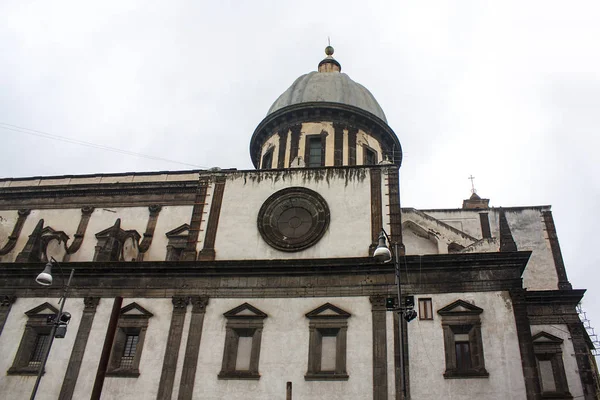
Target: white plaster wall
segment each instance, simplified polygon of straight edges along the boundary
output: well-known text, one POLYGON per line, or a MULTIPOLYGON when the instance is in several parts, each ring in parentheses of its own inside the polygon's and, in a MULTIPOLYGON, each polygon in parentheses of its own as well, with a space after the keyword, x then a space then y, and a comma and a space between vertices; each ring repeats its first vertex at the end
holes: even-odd
MULTIPOLYGON (((70 257, 70 261, 92 261, 97 243, 96 234, 114 225, 117 218, 121 218, 121 229, 126 230, 135 230, 143 237, 149 217, 149 212, 148 207, 100 207, 95 209, 90 218, 82 245, 80 249, 70 257)), ((79 216, 74 221, 76 227, 79 222, 79 216)), ((156 230, 155 234, 160 235, 160 231, 156 230)))
POLYGON ((471 399, 501 400, 526 398, 524 381, 513 310, 508 292, 484 292, 482 293, 467 293, 422 295, 416 296, 415 301, 418 305, 418 298, 432 298, 434 321, 422 321, 417 318, 408 324, 411 390, 412 399, 417 400, 442 399, 464 400, 471 399), (480 317, 485 365, 490 377, 479 379, 444 379, 445 361, 443 334, 441 319, 437 310, 459 299, 470 302, 484 310, 480 317))
POLYGON ((563 362, 569 390, 572 395, 575 399, 584 397, 583 390, 581 383, 578 366, 576 360, 575 353, 570 334, 567 325, 561 324, 556 325, 532 325, 531 330, 532 336, 542 331, 563 339, 562 349, 563 362))
POLYGON ((211 299, 206 311, 199 354, 199 358, 193 397, 200 399, 239 399, 268 400, 285 398, 286 382, 293 382, 293 400, 313 400, 320 399, 329 400, 364 399, 372 397, 372 334, 371 307, 368 297, 351 297, 349 298, 320 298, 223 299, 211 299), (349 375, 349 381, 305 381, 304 376, 307 370, 309 338, 309 323, 304 314, 327 302, 329 302, 353 314, 348 320, 347 343, 347 371, 349 375), (226 320, 223 313, 247 301, 268 315, 264 320, 259 363, 259 372, 261 376, 259 380, 218 380, 217 376, 221 369, 224 348, 226 320))
MULTIPOLYGON (((30 234, 33 232, 40 219, 44 219, 44 228, 49 226, 58 231, 64 231, 69 237, 68 245, 72 242, 80 219, 81 213, 80 207, 75 209, 52 209, 32 210, 26 219, 15 247, 13 251, 2 258, 2 262, 11 262, 15 260, 17 256, 23 249, 26 244, 30 234)), ((5 228, 10 235, 17 217, 17 212, 16 211, 4 211, 1 215, 12 221, 12 225, 9 221, 9 226, 5 228)), ((6 241, 4 239, 2 246, 6 241)))
POLYGON ((368 248, 371 242, 370 191, 369 175, 367 170, 364 179, 352 178, 346 181, 344 176, 336 176, 334 171, 328 171, 333 175, 328 179, 315 179, 310 170, 299 169, 285 174, 260 174, 262 181, 254 180, 258 175, 254 173, 231 174, 226 182, 215 244, 216 256, 217 260, 232 259, 280 259, 350 257, 368 256, 368 248), (326 200, 331 213, 329 228, 319 242, 305 250, 297 252, 283 252, 270 247, 262 238, 257 227, 257 215, 264 201, 272 194, 282 189, 297 186, 301 186, 317 192, 326 200))
MULTIPOLYGON (((164 261, 166 256, 166 247, 168 244, 168 237, 164 234, 184 224, 190 224, 193 206, 164 206, 159 214, 151 246, 146 253, 144 257, 144 261, 164 261)), ((143 231, 139 233, 143 236, 143 231)))
POLYGON ((396 399, 396 391, 395 368, 395 358, 394 335, 394 317, 392 312, 386 312, 386 325, 387 329, 386 334, 387 366, 387 375, 388 397, 390 399, 396 399))
MULTIPOLYGON (((7 244, 9 235, 12 233, 13 229, 18 218, 18 214, 16 210, 0 210, 0 248, 3 248, 7 244)), ((13 260, 15 256, 14 254, 15 250, 4 256, 0 256, 0 262, 8 262, 13 260)))
MULTIPOLYGON (((28 318, 24 313, 46 302, 59 309, 58 299, 34 298, 17 298, 9 314, 0 339, 0 347, 2 354, 0 358, 0 393, 10 393, 10 397, 4 397, 12 400, 29 399, 37 376, 8 375, 4 372, 11 367, 18 349, 28 318)), ((62 339, 55 339, 52 346, 46 366, 44 375, 39 386, 36 399, 43 400, 54 400, 58 397, 67 367, 84 307, 83 298, 68 298, 64 310, 72 314, 66 337, 62 339)))
MULTIPOLYGON (((149 217, 148 207, 132 207, 130 208, 108 208, 111 212, 104 208, 97 208, 90 218, 83 242, 80 250, 70 256, 70 261, 92 261, 97 240, 95 234, 113 225, 117 218, 121 218, 121 228, 125 230, 130 229, 136 229, 143 237, 149 217)), ((64 231, 69 237, 68 247, 72 242, 81 218, 81 211, 79 207, 74 209, 50 209, 32 210, 25 222, 14 250, 8 254, 0 258, 1 262, 12 262, 23 249, 30 235, 40 219, 44 219, 44 228, 49 226, 58 231, 64 231)), ((166 255, 166 248, 168 241, 165 233, 183 224, 190 222, 193 206, 166 206, 160 211, 152 244, 145 256, 144 260, 164 260, 166 255)), ((0 247, 6 243, 17 219, 17 210, 0 211, 0 247)))
POLYGON ((422 233, 416 231, 410 228, 403 225, 403 234, 402 238, 406 251, 406 255, 416 255, 439 254, 437 241, 435 238, 431 239, 422 236, 422 233))
POLYGON ((132 299, 123 299, 123 307, 135 301, 141 306, 154 314, 149 320, 139 366, 140 376, 136 378, 110 377, 105 378, 101 399, 105 400, 114 399, 149 399, 156 398, 160 379, 172 312, 172 304, 171 299, 132 299))
MULTIPOLYGON (((92 391, 104 342, 106 335, 114 300, 113 298, 101 298, 97 307, 92 326, 82 361, 79 374, 73 394, 73 399, 85 399, 90 398, 92 391)), ((123 305, 128 304, 125 299, 123 305)), ((130 379, 123 378, 127 381, 130 379)))
MULTIPOLYGON (((514 211, 506 208, 505 214, 513 236, 519 250, 532 250, 532 255, 523 274, 523 286, 531 290, 555 290, 558 286, 558 279, 555 265, 543 220, 543 217, 539 209, 526 209, 514 211)), ((497 214, 494 220, 498 220, 497 214)))
MULTIPOLYGON (((445 223, 469 235, 479 239, 482 238, 481 226, 479 214, 481 212, 490 212, 493 210, 467 210, 458 209, 454 210, 443 210, 439 211, 433 210, 425 210, 424 213, 445 223)), ((490 221, 492 218, 490 215, 490 221)))
MULTIPOLYGON (((550 290, 557 289, 558 281, 554 261, 548 239, 545 226, 541 212, 550 208, 533 207, 529 208, 522 207, 517 209, 505 208, 505 214, 513 237, 519 251, 533 251, 523 275, 524 287, 533 290, 550 290)), ((459 221, 464 232, 477 238, 482 238, 480 223, 478 214, 483 211, 488 212, 492 237, 499 238, 499 208, 484 210, 426 210, 425 213, 446 223, 453 223, 455 228, 459 229, 459 221)))

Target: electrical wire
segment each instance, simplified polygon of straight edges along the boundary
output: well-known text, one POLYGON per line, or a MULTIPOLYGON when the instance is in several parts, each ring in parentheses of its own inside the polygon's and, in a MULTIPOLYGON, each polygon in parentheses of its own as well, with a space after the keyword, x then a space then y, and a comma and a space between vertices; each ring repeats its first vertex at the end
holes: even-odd
POLYGON ((57 135, 42 131, 23 127, 2 122, 0 122, 0 128, 3 129, 35 136, 58 141, 84 146, 101 150, 109 151, 121 154, 154 160, 178 164, 196 168, 209 168, 206 167, 180 161, 177 161, 155 156, 130 151, 108 146, 101 145, 85 141, 70 138, 63 136, 57 135))

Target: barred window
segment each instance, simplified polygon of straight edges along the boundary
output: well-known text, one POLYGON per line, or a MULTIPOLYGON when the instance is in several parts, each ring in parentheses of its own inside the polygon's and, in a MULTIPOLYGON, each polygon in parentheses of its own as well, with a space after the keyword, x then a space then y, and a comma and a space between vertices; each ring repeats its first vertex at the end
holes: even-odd
POLYGON ((49 303, 46 302, 24 313, 28 318, 18 350, 12 365, 7 372, 10 375, 35 375, 39 372, 46 349, 50 339, 51 326, 47 322, 49 318, 54 318, 58 313, 58 309, 49 303))
POLYGON ((38 334, 29 360, 28 366, 31 367, 36 367, 36 368, 40 367, 49 338, 49 334, 38 334))
POLYGON ((131 303, 121 309, 117 328, 107 371, 107 375, 111 376, 132 377, 136 377, 140 375, 139 367, 145 335, 148 326, 149 318, 154 315, 136 303, 131 303))
POLYGON ((133 366, 133 361, 136 353, 137 345, 139 341, 139 334, 127 334, 126 337, 125 345, 123 354, 120 361, 120 368, 125 369, 131 369, 133 366))

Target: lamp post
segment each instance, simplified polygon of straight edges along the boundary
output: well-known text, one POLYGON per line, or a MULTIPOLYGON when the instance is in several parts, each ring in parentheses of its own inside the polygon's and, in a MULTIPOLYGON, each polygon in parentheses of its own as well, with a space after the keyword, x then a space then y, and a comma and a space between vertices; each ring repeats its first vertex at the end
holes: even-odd
MULTIPOLYGON (((31 394, 30 400, 34 400, 39 386, 55 335, 57 335, 57 328, 61 328, 61 337, 63 337, 66 332, 66 325, 70 318, 70 314, 66 312, 63 313, 64 304, 68 294, 68 290, 74 273, 74 269, 71 269, 69 278, 66 284, 63 288, 63 294, 59 300, 60 308, 57 316, 50 322, 52 326, 40 368, 38 372, 37 378, 31 394)), ((52 265, 58 265, 60 273, 64 285, 64 278, 60 264, 52 257, 50 262, 47 263, 42 273, 39 274, 36 278, 36 282, 44 286, 49 286, 52 284, 53 280, 51 273, 52 265)))
MULTIPOLYGON (((397 300, 398 308, 393 310, 398 312, 400 318, 398 320, 400 339, 400 371, 402 379, 402 386, 403 398, 406 399, 406 380, 404 362, 404 329, 402 319, 403 317, 408 323, 418 315, 411 306, 411 308, 402 306, 402 294, 400 278, 400 268, 398 242, 393 242, 394 248, 393 254, 395 269, 395 282, 397 289, 397 300)), ((373 254, 374 259, 380 262, 387 263, 392 261, 392 254, 386 243, 386 239, 391 244, 390 238, 386 231, 382 228, 378 241, 378 245, 373 254)))

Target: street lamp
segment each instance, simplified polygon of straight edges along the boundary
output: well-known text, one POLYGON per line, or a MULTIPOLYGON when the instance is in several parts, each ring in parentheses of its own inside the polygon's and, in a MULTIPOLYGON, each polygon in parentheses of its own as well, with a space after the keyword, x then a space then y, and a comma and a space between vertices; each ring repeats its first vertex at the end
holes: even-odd
MULTIPOLYGON (((394 248, 393 254, 395 269, 395 281, 397 288, 397 308, 393 306, 393 301, 387 306, 395 311, 408 322, 412 321, 418 315, 414 308, 414 300, 410 304, 406 303, 403 307, 402 299, 402 295, 400 279, 400 268, 398 242, 393 242, 394 248)), ((392 254, 386 243, 386 239, 391 244, 390 238, 386 231, 382 228, 378 241, 378 245, 373 254, 374 259, 380 262, 385 263, 392 261, 392 254)), ((403 397, 406 398, 406 381, 404 363, 404 329, 402 319, 399 317, 400 347, 400 371, 402 378, 402 387, 403 397)))
POLYGON ((65 286, 64 283, 64 277, 60 264, 52 256, 51 259, 46 265, 43 271, 36 278, 36 282, 44 286, 49 286, 52 284, 53 280, 51 272, 53 264, 59 267, 60 274, 63 281, 63 294, 59 300, 60 308, 58 314, 53 318, 49 318, 48 323, 52 325, 48 342, 45 349, 44 354, 33 390, 31 395, 30 400, 34 400, 39 386, 54 338, 64 338, 66 334, 66 327, 70 320, 71 316, 69 312, 63 312, 64 304, 68 294, 68 290, 74 273, 74 269, 71 269, 70 276, 65 286))

